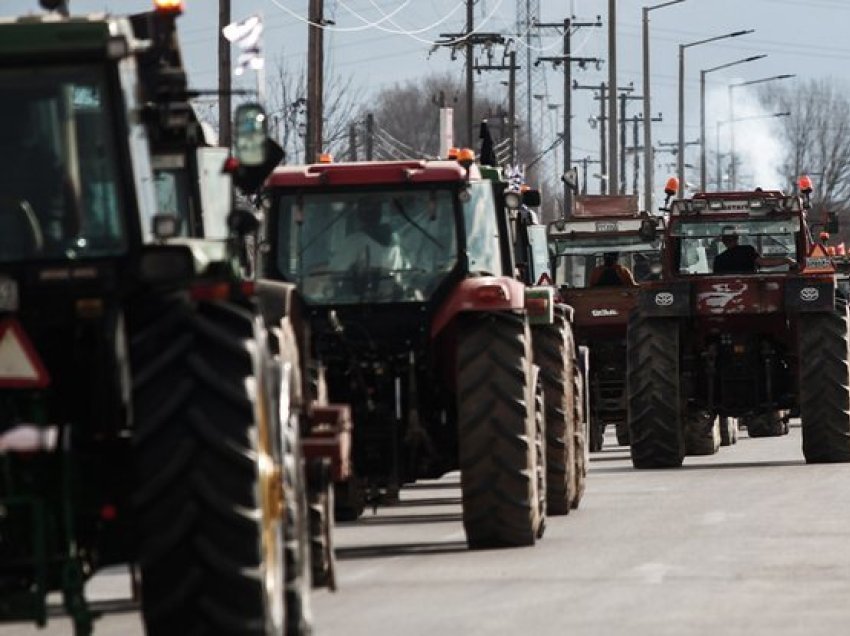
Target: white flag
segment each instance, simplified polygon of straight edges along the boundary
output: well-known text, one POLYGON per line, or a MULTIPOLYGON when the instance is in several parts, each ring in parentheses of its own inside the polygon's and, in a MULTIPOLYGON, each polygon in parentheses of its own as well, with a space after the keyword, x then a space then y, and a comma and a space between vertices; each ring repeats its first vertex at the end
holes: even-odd
POLYGON ((260 16, 252 16, 242 21, 232 23, 223 28, 222 33, 227 40, 239 46, 241 50, 234 73, 241 76, 246 69, 261 70, 264 66, 264 61, 261 50, 261 39, 263 31, 263 24, 260 16))

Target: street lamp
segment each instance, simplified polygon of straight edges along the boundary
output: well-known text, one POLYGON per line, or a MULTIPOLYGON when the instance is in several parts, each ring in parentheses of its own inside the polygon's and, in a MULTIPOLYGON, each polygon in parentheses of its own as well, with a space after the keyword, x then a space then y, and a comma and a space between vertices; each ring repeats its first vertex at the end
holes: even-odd
POLYGON ((655 5, 643 7, 643 98, 643 111, 647 120, 644 125, 644 179, 645 183, 644 206, 647 213, 651 213, 652 207, 652 196, 654 188, 653 180, 654 164, 652 153, 651 120, 649 113, 651 113, 650 84, 650 55, 649 32, 649 13, 654 10, 681 3, 686 0, 672 0, 655 5))
POLYGON ((774 76, 736 83, 730 84, 728 88, 729 98, 729 109, 730 117, 729 121, 733 123, 730 128, 730 138, 731 168, 730 173, 732 190, 735 190, 737 186, 737 178, 735 140, 735 126, 733 89, 745 86, 749 86, 796 77, 794 74, 782 74, 774 76))
POLYGON ((701 191, 705 192, 707 188, 706 143, 706 124, 705 120, 706 116, 705 110, 706 92, 706 76, 710 73, 725 69, 734 66, 759 60, 768 56, 765 54, 760 54, 713 67, 708 69, 701 70, 700 75, 700 146, 701 154, 700 185, 701 191))
POLYGON ((685 105, 684 88, 685 63, 684 61, 686 49, 700 45, 711 43, 724 39, 731 38, 753 33, 755 29, 737 31, 726 34, 679 45, 679 77, 678 86, 679 90, 678 109, 678 166, 679 190, 678 197, 684 196, 685 181, 684 168, 684 164, 685 160, 684 155, 685 146, 684 137, 684 109, 685 105))
MULTIPOLYGON (((760 120, 786 117, 792 114, 787 111, 769 114, 750 116, 741 118, 726 120, 720 120, 716 122, 716 144, 715 149, 717 177, 717 186, 718 190, 722 190, 722 179, 720 163, 721 154, 720 153, 720 130, 723 125, 732 124, 743 121, 760 120)), ((732 164, 734 164, 734 155, 732 159, 732 164)))

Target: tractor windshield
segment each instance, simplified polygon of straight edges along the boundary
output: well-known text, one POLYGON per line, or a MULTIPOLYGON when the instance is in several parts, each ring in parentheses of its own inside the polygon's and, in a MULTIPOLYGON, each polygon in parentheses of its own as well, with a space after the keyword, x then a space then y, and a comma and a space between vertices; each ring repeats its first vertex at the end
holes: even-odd
MULTIPOLYGON (((766 257, 788 257, 796 259, 796 235, 800 228, 800 218, 764 219, 740 217, 727 219, 708 218, 704 220, 697 218, 682 218, 674 220, 671 225, 671 236, 678 240, 673 242, 676 271, 680 274, 692 275, 713 274, 715 258, 727 249, 724 245, 723 237, 736 237, 737 245, 750 246, 760 255, 766 257)), ((780 268, 787 269, 787 265, 780 268)))
POLYGON ((278 206, 276 253, 277 268, 284 278, 297 283, 307 302, 321 304, 413 302, 426 300, 458 262, 454 194, 451 190, 424 189, 406 190, 308 193, 281 197, 278 206))
POLYGON ((630 269, 636 282, 658 279, 661 270, 659 245, 646 242, 637 235, 614 237, 608 236, 596 236, 552 241, 552 247, 555 251, 556 263, 556 280, 558 284, 576 288, 590 287, 590 273, 598 266, 602 265, 605 253, 617 253, 619 264, 630 269))
POLYGON ((125 250, 125 232, 120 213, 120 190, 116 172, 117 160, 111 129, 111 108, 103 71, 97 67, 70 66, 0 70, 0 263, 44 259, 78 259, 120 254, 125 250))

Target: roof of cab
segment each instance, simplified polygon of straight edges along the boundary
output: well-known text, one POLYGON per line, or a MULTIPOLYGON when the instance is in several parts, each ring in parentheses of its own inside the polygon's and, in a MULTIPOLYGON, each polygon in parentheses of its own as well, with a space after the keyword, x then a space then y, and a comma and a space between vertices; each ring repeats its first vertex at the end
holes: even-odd
MULTIPOLYGON (((387 184, 456 182, 465 181, 467 177, 465 169, 455 161, 445 160, 413 160, 407 161, 326 163, 277 167, 265 182, 268 187, 311 187, 361 185, 378 185, 387 184)), ((472 166, 469 179, 476 180, 481 178, 477 167, 472 166)))

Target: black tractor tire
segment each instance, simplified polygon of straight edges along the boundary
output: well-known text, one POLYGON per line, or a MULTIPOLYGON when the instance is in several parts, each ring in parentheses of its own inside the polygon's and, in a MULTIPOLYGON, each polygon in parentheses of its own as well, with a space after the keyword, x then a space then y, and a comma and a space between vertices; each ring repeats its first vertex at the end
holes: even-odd
POLYGON ((286 422, 281 421, 281 466, 283 481, 285 511, 284 524, 286 571, 286 636, 305 636, 312 633, 312 615, 310 603, 311 576, 312 572, 309 529, 308 496, 308 483, 302 448, 300 413, 305 406, 301 390, 302 368, 295 335, 290 321, 284 318, 279 325, 271 325, 270 338, 276 342, 276 360, 277 412, 286 422))
POLYGON ((270 376, 271 363, 262 325, 249 309, 228 301, 191 302, 187 295, 176 293, 170 296, 149 297, 130 313, 130 333, 136 490, 133 499, 142 583, 142 613, 147 633, 155 636, 200 633, 231 634, 281 634, 285 627, 285 566, 281 476, 275 472, 274 449, 278 434, 270 376))
POLYGON ((803 314, 800 320, 800 353, 799 357, 800 377, 800 413, 802 429, 803 453, 807 463, 827 463, 850 462, 850 372, 850 347, 848 311, 845 303, 840 301, 835 313, 803 314))
POLYGON ((593 418, 590 429, 590 452, 595 453, 599 452, 602 450, 604 443, 604 437, 606 426, 605 422, 597 418, 593 418))
POLYGON ((575 467, 575 485, 573 489, 573 498, 571 502, 572 509, 577 509, 585 493, 587 472, 588 468, 589 436, 587 417, 588 412, 586 375, 582 368, 587 364, 586 348, 584 352, 584 360, 581 359, 581 353, 574 367, 573 378, 574 394, 575 398, 573 404, 574 411, 575 467))
POLYGON ((531 334, 525 315, 508 312, 493 312, 461 316, 459 325, 457 363, 457 413, 463 520, 469 548, 482 548, 533 545, 543 527, 539 506, 537 435, 535 369, 532 360, 531 334))
POLYGON ((721 442, 721 446, 729 446, 737 443, 738 435, 738 423, 737 418, 726 416, 720 416, 719 418, 721 442))
POLYGON ((789 432, 788 421, 784 419, 779 412, 775 410, 769 411, 752 416, 747 416, 746 421, 746 425, 749 438, 777 437, 785 435, 789 432))
POLYGON ((628 426, 627 422, 623 421, 616 422, 616 437, 618 445, 623 446, 629 446, 629 433, 628 426))
POLYGON ((348 480, 334 484, 333 507, 335 521, 340 522, 350 522, 355 521, 361 517, 365 509, 366 503, 366 493, 359 479, 353 474, 348 480))
POLYGON ((535 453, 536 459, 535 470, 537 485, 537 502, 539 523, 537 534, 538 538, 543 537, 548 506, 547 487, 548 474, 547 469, 547 437, 545 413, 546 409, 543 386, 540 377, 539 368, 535 366, 534 371, 535 408, 534 412, 535 420, 535 453))
POLYGON ((540 370, 539 376, 545 398, 546 464, 546 479, 547 513, 551 515, 567 515, 575 496, 576 478, 574 474, 576 463, 575 434, 575 396, 573 378, 576 362, 571 330, 565 310, 556 310, 553 324, 532 327, 534 361, 540 370))
POLYGON ((336 591, 336 561, 333 537, 334 533, 334 491, 329 460, 312 460, 309 467, 309 516, 312 576, 313 587, 325 587, 332 591, 336 591))
POLYGON ((627 354, 628 360, 627 383, 628 420, 631 459, 635 468, 668 468, 681 466, 685 453, 684 433, 682 423, 682 400, 680 382, 680 324, 676 319, 643 317, 639 312, 634 312, 630 317, 627 336, 627 354))
POLYGON ((715 416, 708 417, 701 415, 691 414, 685 418, 684 430, 685 434, 686 455, 693 456, 707 456, 716 454, 721 446, 721 433, 719 419, 715 416))

